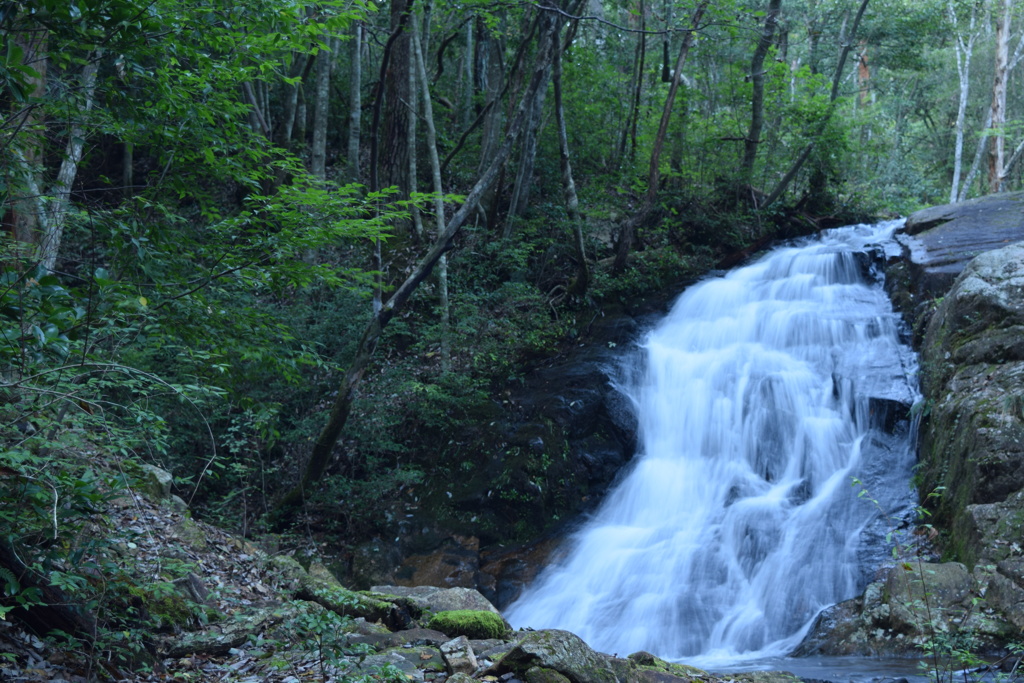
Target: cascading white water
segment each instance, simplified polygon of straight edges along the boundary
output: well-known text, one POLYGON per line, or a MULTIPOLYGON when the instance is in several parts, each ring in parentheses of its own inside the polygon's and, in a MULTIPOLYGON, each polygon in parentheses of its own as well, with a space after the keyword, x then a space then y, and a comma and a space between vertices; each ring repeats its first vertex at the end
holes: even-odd
POLYGON ((638 416, 640 449, 630 470, 573 540, 564 560, 548 568, 505 613, 514 626, 569 629, 597 650, 623 655, 644 649, 662 657, 709 666, 784 654, 796 645, 820 609, 853 596, 863 585, 888 520, 913 503, 908 480, 914 459, 907 428, 900 437, 882 433, 878 414, 893 403, 907 406, 916 398, 915 356, 898 338, 899 321, 879 284, 865 279, 858 255, 890 239, 898 223, 838 229, 804 246, 777 249, 756 263, 690 288, 645 340, 638 380, 620 388, 633 400, 638 416))

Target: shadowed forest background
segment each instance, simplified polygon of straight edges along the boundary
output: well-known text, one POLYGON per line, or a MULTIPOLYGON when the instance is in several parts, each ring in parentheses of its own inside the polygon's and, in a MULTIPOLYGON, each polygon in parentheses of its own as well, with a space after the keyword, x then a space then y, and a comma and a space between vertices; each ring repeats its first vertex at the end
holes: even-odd
POLYGON ((0 1, 0 207, 4 230, 0 260, 0 555, 57 575, 63 588, 88 595, 91 587, 72 569, 85 553, 81 533, 94 506, 146 463, 174 472, 175 490, 198 516, 245 535, 279 533, 285 546, 343 548, 395 530, 408 506, 430 508, 431 518, 492 543, 527 540, 586 505, 589 491, 557 442, 524 449, 489 431, 533 367, 588 342, 594 322, 717 267, 731 265, 772 240, 1022 186, 1024 20, 1011 0, 712 0, 481 2, 344 2, 136 0, 0 1), (486 479, 487 504, 459 506, 451 487, 477 477, 486 479))

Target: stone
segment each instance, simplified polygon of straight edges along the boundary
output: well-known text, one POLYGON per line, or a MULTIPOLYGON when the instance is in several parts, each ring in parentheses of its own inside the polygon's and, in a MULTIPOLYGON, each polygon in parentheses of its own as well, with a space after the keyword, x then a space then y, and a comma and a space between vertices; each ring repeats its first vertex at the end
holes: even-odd
POLYGON ((460 636, 441 645, 439 649, 450 674, 460 673, 471 674, 479 667, 472 647, 465 636, 460 636))
POLYGON ((500 614, 496 608, 479 592, 475 589, 462 587, 448 588, 442 588, 431 586, 408 587, 404 586, 372 586, 370 594, 380 594, 380 597, 389 596, 395 596, 406 598, 421 609, 433 613, 452 610, 480 610, 500 614))
POLYGON ((921 351, 922 385, 926 400, 925 419, 922 426, 920 488, 924 497, 936 490, 942 494, 927 503, 935 509, 935 523, 950 530, 949 554, 971 567, 977 562, 1005 558, 1010 543, 1019 538, 1024 514, 1024 499, 1018 494, 1024 487, 1024 358, 1024 244, 1016 244, 980 255, 967 265, 947 295, 939 303, 928 324, 921 351))
POLYGON ((601 655, 589 647, 581 638, 567 631, 552 629, 525 633, 496 666, 498 673, 513 672, 521 676, 534 667, 540 667, 553 670, 563 675, 573 683, 615 683, 621 679, 614 672, 606 655, 601 655))
POLYGON ((499 638, 508 634, 512 629, 499 614, 487 610, 450 610, 439 612, 433 615, 427 624, 429 628, 441 631, 452 637, 463 635, 471 639, 484 639, 499 638))
POLYGON ((911 291, 914 296, 922 298, 941 296, 947 291, 956 277, 975 256, 1024 239, 1024 192, 992 195, 958 203, 932 207, 912 214, 907 220, 904 234, 897 236, 905 249, 910 268, 911 291))
POLYGON ((895 632, 915 635, 927 633, 934 629, 946 630, 951 622, 963 618, 969 610, 973 584, 972 575, 963 564, 957 562, 933 563, 911 561, 898 565, 890 570, 885 585, 885 589, 889 606, 889 628, 895 632))
POLYGON ((173 475, 165 470, 150 464, 140 464, 141 473, 137 482, 137 486, 142 493, 155 502, 160 502, 170 497, 173 480, 173 475))

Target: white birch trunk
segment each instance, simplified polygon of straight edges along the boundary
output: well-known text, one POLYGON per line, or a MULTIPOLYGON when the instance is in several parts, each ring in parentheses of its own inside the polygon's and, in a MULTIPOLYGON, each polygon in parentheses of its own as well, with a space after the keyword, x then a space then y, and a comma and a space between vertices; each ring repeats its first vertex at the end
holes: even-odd
MULTIPOLYGON (((64 157, 53 188, 40 243, 40 264, 47 271, 53 271, 61 244, 63 233, 70 204, 71 191, 83 153, 85 130, 80 114, 71 125, 64 157)), ((93 105, 98 67, 98 55, 90 55, 87 63, 82 72, 82 85, 85 99, 81 114, 89 112, 93 105)))
POLYGON ((950 199, 951 203, 956 201, 960 193, 960 186, 964 140, 964 128, 969 95, 969 83, 970 68, 975 40, 978 36, 977 25, 977 5, 972 6, 969 25, 966 38, 958 29, 958 22, 954 3, 950 0, 947 7, 950 20, 956 32, 955 52, 959 82, 959 94, 958 109, 955 127, 955 138, 953 176, 951 184, 950 199))

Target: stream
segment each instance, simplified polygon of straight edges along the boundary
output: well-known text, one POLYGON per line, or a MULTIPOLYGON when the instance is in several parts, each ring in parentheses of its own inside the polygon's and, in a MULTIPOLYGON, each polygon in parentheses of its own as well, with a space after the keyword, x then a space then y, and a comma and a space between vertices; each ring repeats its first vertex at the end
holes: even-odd
POLYGON ((902 324, 887 297, 873 265, 902 221, 831 230, 814 239, 775 249, 752 264, 706 280, 688 289, 615 372, 615 386, 632 401, 638 418, 639 450, 597 511, 581 525, 557 563, 547 568, 504 613, 514 627, 559 628, 577 633, 594 649, 623 656, 641 650, 717 672, 747 667, 772 668, 800 642, 821 609, 857 595, 891 554, 886 535, 910 516, 916 502, 910 483, 915 454, 908 409, 918 398, 915 355, 903 339, 902 324))

